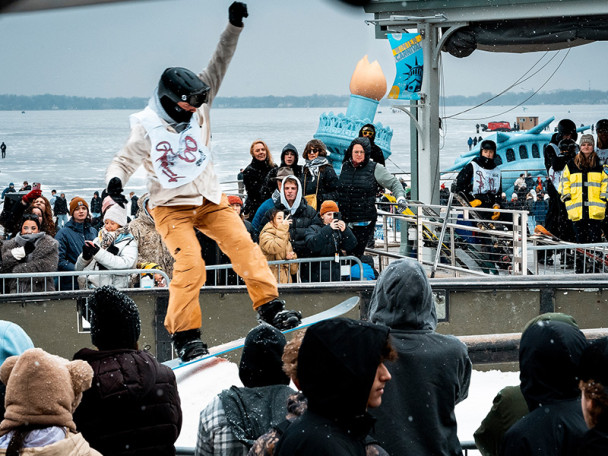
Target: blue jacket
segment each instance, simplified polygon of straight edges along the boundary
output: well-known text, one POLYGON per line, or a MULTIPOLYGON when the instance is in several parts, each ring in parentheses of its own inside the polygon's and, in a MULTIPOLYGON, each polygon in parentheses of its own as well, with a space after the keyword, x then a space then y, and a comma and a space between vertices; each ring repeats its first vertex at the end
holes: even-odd
POLYGON ((71 218, 60 231, 56 234, 55 238, 59 244, 59 260, 58 271, 73 271, 78 257, 82 252, 85 240, 94 240, 97 235, 97 230, 88 224, 88 222, 82 223, 77 223, 71 218))

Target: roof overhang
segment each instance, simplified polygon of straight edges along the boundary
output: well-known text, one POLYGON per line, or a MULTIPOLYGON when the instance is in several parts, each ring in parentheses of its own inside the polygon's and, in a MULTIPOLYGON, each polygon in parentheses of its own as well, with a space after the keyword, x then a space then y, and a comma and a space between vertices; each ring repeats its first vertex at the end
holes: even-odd
POLYGON ((451 0, 447 1, 427 0, 390 1, 384 0, 372 0, 364 8, 367 13, 373 13, 377 38, 385 38, 388 33, 397 33, 419 28, 422 23, 430 23, 444 31, 452 28, 451 36, 443 42, 442 50, 447 51, 458 57, 466 57, 476 49, 497 52, 527 52, 553 50, 576 46, 599 40, 608 40, 608 3, 604 0, 536 0, 532 1, 524 0, 451 0))

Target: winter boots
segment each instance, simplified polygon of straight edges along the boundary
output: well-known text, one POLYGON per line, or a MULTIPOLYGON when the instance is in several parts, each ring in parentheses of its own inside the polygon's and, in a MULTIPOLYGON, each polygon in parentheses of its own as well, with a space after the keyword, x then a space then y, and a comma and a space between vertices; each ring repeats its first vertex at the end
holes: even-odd
POLYGON ((280 330, 285 330, 297 327, 301 322, 302 315, 299 311, 285 310, 285 301, 281 300, 277 298, 257 308, 258 316, 258 321, 267 323, 275 327, 280 330))
POLYGON ((200 329, 190 329, 192 330, 180 331, 175 333, 171 336, 173 343, 175 349, 182 362, 187 362, 195 358, 205 355, 209 353, 207 345, 202 342, 200 329))

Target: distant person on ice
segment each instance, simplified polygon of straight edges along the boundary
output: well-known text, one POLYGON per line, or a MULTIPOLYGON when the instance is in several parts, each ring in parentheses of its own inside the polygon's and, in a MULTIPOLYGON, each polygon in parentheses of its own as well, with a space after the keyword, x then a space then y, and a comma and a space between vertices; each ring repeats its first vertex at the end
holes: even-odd
POLYGON ((278 299, 278 290, 276 282, 259 247, 252 241, 243 224, 222 193, 209 150, 211 138, 210 109, 236 48, 238 39, 243 27, 243 18, 248 16, 246 4, 234 1, 229 8, 229 23, 221 36, 207 67, 198 75, 184 68, 176 67, 165 69, 146 109, 131 116, 131 133, 127 142, 111 163, 106 173, 107 192, 117 203, 127 207, 122 187, 141 164, 146 169, 149 194, 148 208, 154 219, 156 228, 175 260, 173 279, 170 285, 169 304, 164 324, 172 337, 175 349, 183 362, 208 353, 207 346, 202 342, 200 329, 202 321, 198 292, 206 279, 205 269, 194 227, 215 241, 230 258, 235 271, 244 279, 259 319, 282 329, 294 327, 300 323, 300 312, 286 311, 284 301, 278 299))
POLYGON ((6 151, 7 147, 5 143, 3 141, 1 145, 0 144, 0 149, 2 158, 3 160, 6 156, 6 151))

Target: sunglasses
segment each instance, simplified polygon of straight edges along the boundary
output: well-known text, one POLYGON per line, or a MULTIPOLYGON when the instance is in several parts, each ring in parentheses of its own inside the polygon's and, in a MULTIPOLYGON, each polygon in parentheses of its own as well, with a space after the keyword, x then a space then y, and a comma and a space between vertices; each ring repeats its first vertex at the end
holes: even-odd
POLYGON ((370 130, 363 130, 362 133, 363 136, 366 137, 372 137, 374 136, 374 132, 370 130))
POLYGON ((317 154, 321 152, 323 150, 320 148, 311 148, 308 153, 310 154, 311 153, 317 154))

